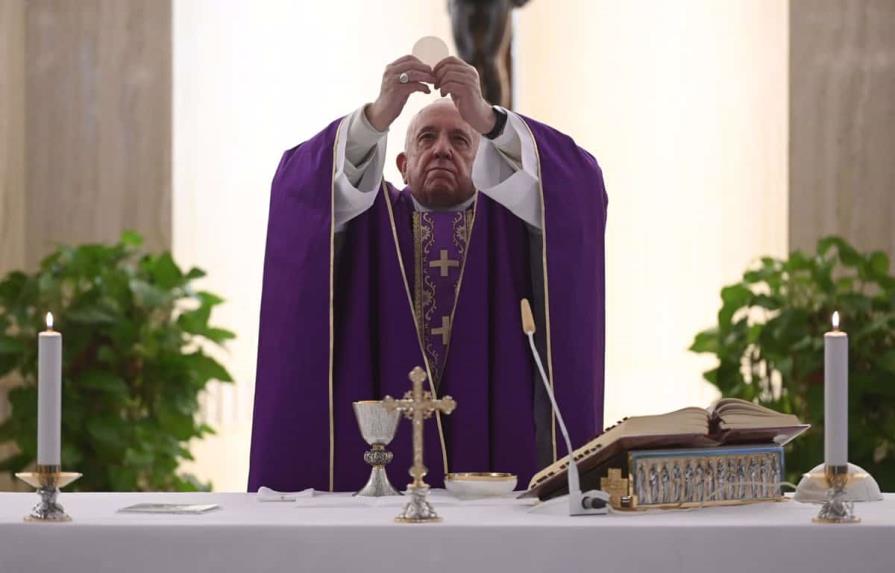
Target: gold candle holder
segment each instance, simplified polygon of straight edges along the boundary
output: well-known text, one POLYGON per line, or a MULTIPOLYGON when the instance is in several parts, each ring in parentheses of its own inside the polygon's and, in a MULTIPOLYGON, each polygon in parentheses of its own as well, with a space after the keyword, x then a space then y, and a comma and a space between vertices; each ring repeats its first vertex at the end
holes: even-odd
POLYGON ((848 465, 825 465, 824 474, 828 485, 827 498, 813 522, 827 524, 838 524, 859 523, 861 519, 853 514, 854 502, 845 500, 845 491, 849 478, 848 465))
POLYGON ((71 521, 71 517, 67 514, 57 500, 60 488, 64 487, 81 477, 81 473, 60 471, 60 466, 38 465, 35 472, 25 472, 15 473, 16 477, 36 489, 40 497, 40 501, 33 509, 30 515, 23 517, 26 522, 66 522, 71 521))

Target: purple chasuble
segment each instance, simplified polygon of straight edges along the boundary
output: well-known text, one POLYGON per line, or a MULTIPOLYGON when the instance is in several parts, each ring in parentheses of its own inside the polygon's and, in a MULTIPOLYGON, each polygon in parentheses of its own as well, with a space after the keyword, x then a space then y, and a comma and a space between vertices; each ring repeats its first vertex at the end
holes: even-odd
MULTIPOLYGON (((425 427, 427 483, 441 488, 445 471, 504 471, 518 474, 521 488, 539 468, 535 438, 546 431, 535 419, 536 382, 534 366, 520 325, 519 300, 528 296, 541 310, 536 337, 575 447, 582 444, 602 428, 604 337, 604 237, 607 199, 597 161, 565 135, 526 118, 538 148, 543 206, 542 232, 533 241, 524 223, 502 206, 480 192, 471 213, 416 213, 409 193, 383 184, 372 208, 351 221, 343 234, 332 235, 333 161, 338 121, 310 140, 285 153, 273 180, 265 259, 249 485, 250 492, 263 485, 282 490, 313 489, 347 491, 362 488, 370 471, 362 456, 367 447, 361 437, 352 410, 351 401, 402 395, 411 387, 407 375, 414 366, 424 366, 430 374, 429 387, 438 397, 449 393, 459 404, 451 416, 436 415, 425 427), (426 227, 434 233, 428 247, 421 240, 426 227)), ((403 421, 390 448, 396 456, 388 471, 395 485, 403 489, 412 458, 410 425, 403 421)), ((563 455, 566 449, 553 438, 555 455, 563 455)), ((547 435, 558 434, 548 421, 547 435)))

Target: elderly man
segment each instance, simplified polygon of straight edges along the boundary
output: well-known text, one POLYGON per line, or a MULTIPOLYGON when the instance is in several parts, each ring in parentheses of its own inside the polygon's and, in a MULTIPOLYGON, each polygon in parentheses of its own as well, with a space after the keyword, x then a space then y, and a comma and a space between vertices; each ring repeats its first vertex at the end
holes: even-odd
MULTIPOLYGON (((602 428, 604 329, 604 234, 607 201, 600 170, 594 158, 561 133, 483 100, 476 70, 457 58, 446 58, 432 68, 407 55, 386 66, 378 99, 284 154, 273 180, 264 276, 249 490, 265 485, 277 489, 357 490, 370 472, 361 455, 366 448, 353 418, 352 401, 402 395, 409 387, 407 374, 417 364, 426 370, 433 395, 451 394, 459 405, 451 417, 440 417, 426 428, 428 482, 437 488, 448 471, 499 471, 516 473, 523 485, 536 470, 565 453, 557 444, 555 424, 520 327, 519 300, 532 298, 539 321, 537 341, 574 443, 582 443, 602 428), (397 163, 406 187, 402 191, 382 180, 387 130, 414 92, 430 93, 430 85, 447 97, 423 109, 411 122, 397 163)), ((410 431, 400 430, 391 448, 401 466, 411 465, 410 431)))

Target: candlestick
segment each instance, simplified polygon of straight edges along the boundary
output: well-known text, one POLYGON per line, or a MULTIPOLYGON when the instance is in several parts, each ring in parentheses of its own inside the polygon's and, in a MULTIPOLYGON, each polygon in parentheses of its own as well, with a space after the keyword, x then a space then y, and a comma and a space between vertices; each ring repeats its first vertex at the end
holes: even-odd
POLYGON ((824 407, 825 451, 824 462, 802 476, 794 497, 796 501, 812 503, 822 502, 822 507, 813 522, 820 523, 857 523, 861 520, 854 515, 853 508, 854 501, 879 501, 883 499, 878 485, 872 476, 860 467, 848 463, 848 338, 846 333, 839 329, 839 312, 835 311, 832 318, 833 330, 824 334, 824 364, 825 396, 824 407))
POLYGON ((60 465, 61 417, 61 377, 62 355, 62 337, 60 333, 53 330, 53 315, 47 312, 46 319, 47 330, 39 334, 38 363, 38 442, 37 465, 58 469, 60 465))
POLYGON ((70 522, 71 518, 58 501, 59 490, 74 481, 81 477, 82 473, 72 472, 64 472, 44 466, 39 465, 36 472, 28 472, 16 473, 16 477, 37 489, 40 501, 24 519, 29 522, 41 522, 45 523, 60 522, 70 522))
POLYGON ((833 313, 833 330, 824 334, 824 371, 825 387, 824 416, 825 438, 825 462, 827 466, 846 466, 848 462, 848 335, 839 329, 839 311, 833 313))

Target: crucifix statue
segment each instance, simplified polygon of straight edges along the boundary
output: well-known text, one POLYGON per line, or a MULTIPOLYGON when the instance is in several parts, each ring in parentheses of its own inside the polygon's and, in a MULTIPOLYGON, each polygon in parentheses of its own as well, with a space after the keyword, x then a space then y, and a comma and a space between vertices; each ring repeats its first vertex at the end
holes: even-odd
POLYGON ((511 13, 513 8, 518 8, 526 4, 529 0, 449 0, 449 9, 452 25, 454 40, 458 53, 462 59, 476 68, 479 73, 483 97, 491 103, 512 109, 512 54, 510 49, 512 36, 511 13))
POLYGON ((449 396, 434 400, 431 393, 423 390, 423 383, 428 377, 421 367, 416 367, 408 374, 412 384, 412 390, 407 392, 400 401, 386 395, 382 403, 388 411, 399 410, 413 423, 413 465, 409 471, 414 480, 408 488, 411 498, 400 515, 395 520, 399 522, 416 523, 441 521, 426 498, 429 487, 424 481, 427 470, 423 461, 423 421, 436 412, 450 413, 456 408, 456 402, 449 396))

